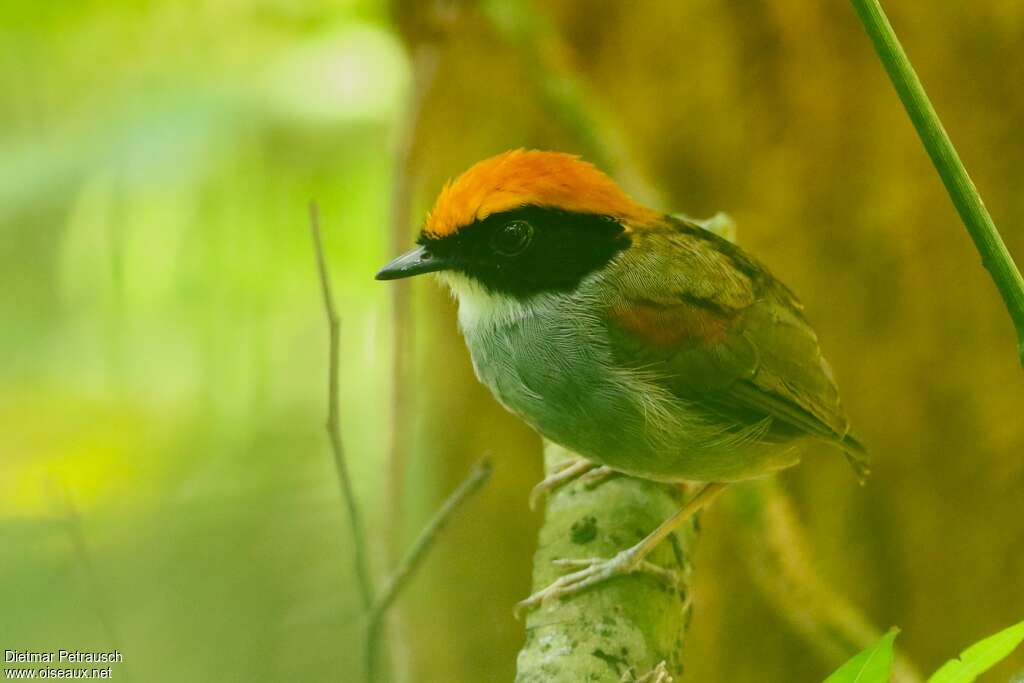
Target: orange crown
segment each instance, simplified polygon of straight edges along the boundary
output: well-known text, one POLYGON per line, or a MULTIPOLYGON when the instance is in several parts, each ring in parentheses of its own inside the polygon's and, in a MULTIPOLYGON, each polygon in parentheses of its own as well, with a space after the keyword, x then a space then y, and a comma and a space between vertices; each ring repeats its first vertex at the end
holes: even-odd
POLYGON ((432 237, 444 237, 493 214, 529 205, 562 209, 568 211, 612 216, 621 220, 642 222, 654 219, 658 214, 636 203, 605 174, 592 165, 571 154, 518 149, 478 162, 454 181, 449 181, 443 189, 427 219, 423 232, 432 237))

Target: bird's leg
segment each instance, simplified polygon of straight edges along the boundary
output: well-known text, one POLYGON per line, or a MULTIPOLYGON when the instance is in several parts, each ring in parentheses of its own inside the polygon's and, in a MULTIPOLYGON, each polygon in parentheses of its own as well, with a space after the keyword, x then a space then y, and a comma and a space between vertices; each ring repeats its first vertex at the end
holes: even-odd
POLYGON ((577 571, 562 576, 546 588, 535 593, 516 605, 516 615, 550 600, 570 596, 613 577, 626 575, 639 571, 650 573, 663 580, 675 583, 675 573, 644 560, 646 556, 665 538, 718 496, 727 487, 726 483, 710 483, 704 485, 682 508, 634 546, 620 552, 610 559, 562 560, 553 561, 559 566, 580 567, 577 571))
POLYGON ((575 457, 561 463, 554 471, 532 488, 529 498, 529 505, 531 510, 535 510, 546 495, 557 488, 579 477, 588 487, 594 486, 605 478, 614 472, 606 466, 600 466, 581 457, 575 457))

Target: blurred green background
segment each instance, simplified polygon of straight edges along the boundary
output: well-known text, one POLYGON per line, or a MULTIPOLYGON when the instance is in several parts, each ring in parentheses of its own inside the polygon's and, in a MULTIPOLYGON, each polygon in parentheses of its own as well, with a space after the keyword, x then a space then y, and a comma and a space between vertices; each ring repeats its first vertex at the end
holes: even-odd
MULTIPOLYGON (((138 681, 356 681, 362 625, 351 565, 351 542, 324 433, 326 337, 306 217, 307 202, 318 200, 342 324, 342 421, 350 465, 371 534, 378 578, 481 452, 493 453, 496 475, 444 537, 404 597, 390 632, 397 680, 434 682, 510 680, 523 634, 510 609, 526 593, 538 516, 526 510, 526 492, 540 476, 539 440, 493 402, 474 381, 447 296, 429 281, 412 283, 412 319, 403 332, 402 479, 388 462, 393 399, 391 289, 371 279, 390 252, 394 181, 407 180, 410 203, 409 240, 444 180, 481 158, 518 145, 583 152, 659 208, 702 216, 726 209, 739 224, 740 241, 801 294, 833 365, 855 427, 874 452, 874 476, 861 489, 840 458, 807 454, 804 465, 780 477, 806 529, 817 572, 880 627, 900 625, 902 650, 925 672, 973 641, 1024 617, 1024 378, 1015 358, 1012 326, 849 6, 842 2, 483 2, 439 8, 428 2, 243 0, 0 2, 0 485, 0 649, 119 648, 126 657, 114 674, 138 681)), ((1013 253, 1023 256, 1024 5, 1017 1, 889 3, 892 19, 1013 253)), ((686 681, 813 681, 839 663, 818 653, 758 590, 728 515, 714 508, 705 516, 686 681)), ((983 680, 1004 680, 1024 666, 1020 652, 983 680)))

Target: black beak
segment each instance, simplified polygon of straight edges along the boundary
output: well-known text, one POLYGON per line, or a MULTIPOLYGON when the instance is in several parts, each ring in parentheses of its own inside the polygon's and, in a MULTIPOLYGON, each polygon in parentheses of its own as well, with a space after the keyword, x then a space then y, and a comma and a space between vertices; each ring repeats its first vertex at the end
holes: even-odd
POLYGON ((452 265, 448 260, 434 256, 426 247, 420 246, 394 259, 379 270, 375 277, 376 280, 394 280, 421 274, 443 270, 452 265))

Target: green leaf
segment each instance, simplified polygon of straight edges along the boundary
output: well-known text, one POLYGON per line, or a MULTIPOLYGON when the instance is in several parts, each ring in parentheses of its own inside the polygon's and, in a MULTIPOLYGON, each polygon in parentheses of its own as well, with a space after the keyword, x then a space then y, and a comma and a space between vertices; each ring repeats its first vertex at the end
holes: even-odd
POLYGON ((928 683, 971 683, 979 676, 1011 653, 1024 639, 1024 620, 987 638, 969 647, 961 653, 959 657, 948 661, 929 678, 928 683))
POLYGON ((827 678, 824 683, 888 683, 891 672, 893 660, 893 643, 900 629, 893 627, 875 643, 853 657, 827 678))

